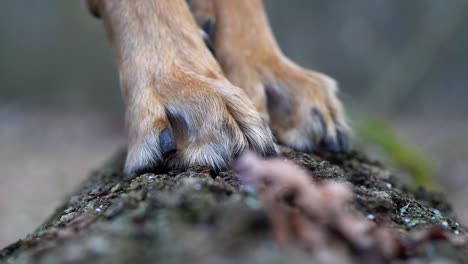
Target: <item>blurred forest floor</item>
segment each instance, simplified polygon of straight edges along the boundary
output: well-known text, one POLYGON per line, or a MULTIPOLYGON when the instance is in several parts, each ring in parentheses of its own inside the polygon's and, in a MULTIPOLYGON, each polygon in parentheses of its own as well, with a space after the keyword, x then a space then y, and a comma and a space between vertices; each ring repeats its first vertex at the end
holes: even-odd
POLYGON ((0 180, 0 248, 33 231, 63 200, 65 196, 73 191, 87 176, 93 168, 97 168, 113 153, 124 146, 123 126, 121 121, 115 121, 112 116, 88 109, 74 110, 52 109, 29 109, 10 107, 0 107, 0 123, 9 125, 0 125, 0 166, 2 173, 0 180))

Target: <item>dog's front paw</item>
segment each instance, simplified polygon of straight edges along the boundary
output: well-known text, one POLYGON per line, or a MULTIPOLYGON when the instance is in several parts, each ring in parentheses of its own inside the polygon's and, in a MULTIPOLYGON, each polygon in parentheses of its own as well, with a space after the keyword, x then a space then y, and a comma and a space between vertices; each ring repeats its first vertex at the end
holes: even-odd
POLYGON ((267 107, 270 118, 270 125, 279 142, 283 143, 298 150, 310 152, 323 147, 332 152, 345 152, 349 150, 349 138, 350 130, 347 124, 342 104, 337 97, 337 84, 335 80, 323 74, 303 69, 289 61, 281 62, 272 69, 272 74, 267 77, 264 85, 266 93, 267 107))
POLYGON ((129 149, 125 167, 126 175, 134 175, 157 170, 163 165, 172 168, 182 168, 194 165, 204 165, 217 169, 226 167, 236 155, 245 149, 251 149, 266 156, 276 153, 273 137, 267 125, 261 118, 242 90, 223 80, 216 80, 200 77, 193 74, 180 72, 175 74, 174 78, 159 78, 157 82, 142 90, 127 103, 127 116, 130 134, 129 149))
POLYGON ((278 142, 300 151, 311 152, 320 149, 324 149, 334 152, 346 152, 349 148, 349 138, 350 130, 347 124, 342 104, 337 96, 337 83, 331 78, 323 74, 304 69, 296 65, 281 55, 268 55, 266 59, 258 60, 253 56, 252 60, 239 60, 231 56, 235 52, 230 52, 228 56, 220 52, 219 53, 225 56, 220 59, 222 62, 229 61, 229 64, 223 62, 225 73, 232 82, 245 90, 261 115, 267 120, 278 142))

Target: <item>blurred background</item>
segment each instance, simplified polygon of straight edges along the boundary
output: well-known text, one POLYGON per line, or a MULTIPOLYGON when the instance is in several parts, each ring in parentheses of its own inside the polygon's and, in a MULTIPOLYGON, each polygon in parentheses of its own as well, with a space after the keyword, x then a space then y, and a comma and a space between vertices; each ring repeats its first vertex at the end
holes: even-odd
MULTIPOLYGON (((468 91, 468 2, 464 0, 441 1, 437 0, 365 0, 357 1, 265 0, 272 24, 280 45, 286 54, 301 65, 324 72, 336 78, 341 83, 341 94, 356 131, 355 145, 399 168, 421 176, 411 181, 429 186, 435 183, 446 191, 457 210, 461 223, 468 224, 468 91)), ((101 22, 90 16, 81 1, 46 0, 40 1, 15 0, 2 2, 0 11, 0 248, 27 234, 37 227, 84 178, 119 148, 125 145, 124 121, 117 74, 101 22)))

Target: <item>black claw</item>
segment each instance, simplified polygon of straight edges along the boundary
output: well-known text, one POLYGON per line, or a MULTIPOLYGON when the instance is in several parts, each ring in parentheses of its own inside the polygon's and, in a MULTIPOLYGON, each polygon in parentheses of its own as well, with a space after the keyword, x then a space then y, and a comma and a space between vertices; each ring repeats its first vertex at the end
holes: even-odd
POLYGON ((267 147, 264 152, 264 156, 267 157, 277 156, 279 154, 276 149, 275 146, 267 146, 267 147))
POLYGON ((205 34, 202 34, 203 39, 206 45, 213 55, 215 55, 215 51, 213 45, 212 38, 213 40, 214 28, 214 23, 212 20, 208 20, 203 24, 202 29, 205 34))
POLYGON ((318 109, 314 107, 311 110, 312 115, 315 116, 316 120, 317 118, 319 122, 321 127, 321 135, 320 133, 319 138, 321 138, 325 137, 326 133, 326 123, 324 118, 322 114, 318 109))
POLYGON ((171 131, 168 129, 164 129, 161 133, 159 137, 160 144, 162 157, 164 158, 164 159, 173 154, 177 151, 176 142, 173 136, 171 131))
POLYGON ((337 132, 337 141, 338 141, 342 152, 349 152, 350 148, 350 139, 348 135, 341 129, 338 129, 337 132))
POLYGON ((214 22, 210 19, 206 21, 202 26, 203 31, 205 31, 210 38, 213 36, 214 32, 214 26, 215 26, 214 22))
POLYGON ((330 138, 325 139, 324 144, 325 148, 330 151, 336 153, 340 152, 340 146, 338 140, 336 138, 332 138, 328 137, 330 138))

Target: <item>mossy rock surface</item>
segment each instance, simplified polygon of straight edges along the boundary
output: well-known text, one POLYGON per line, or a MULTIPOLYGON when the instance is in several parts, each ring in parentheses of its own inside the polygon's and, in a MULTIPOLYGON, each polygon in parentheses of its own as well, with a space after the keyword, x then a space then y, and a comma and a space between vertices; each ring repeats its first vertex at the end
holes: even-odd
MULTIPOLYGON (((254 193, 242 186, 231 171, 215 172, 203 167, 192 168, 186 171, 171 171, 164 174, 144 174, 128 182, 122 180, 122 169, 125 153, 119 153, 104 166, 93 173, 89 178, 48 220, 29 236, 0 251, 0 263, 309 263, 314 262, 315 254, 296 246, 279 248, 272 239, 268 216, 254 193)), ((402 179, 376 162, 372 162, 360 153, 342 154, 323 154, 319 157, 284 149, 283 153, 289 159, 307 168, 316 180, 334 180, 351 183, 356 197, 348 210, 356 210, 372 221, 389 226, 400 232, 410 234, 419 230, 439 228, 460 236, 467 236, 465 230, 458 224, 454 213, 442 194, 423 190, 413 190, 405 186, 402 179)), ((468 248, 457 247, 446 241, 430 241, 411 256, 402 256, 387 262, 443 260, 456 262, 468 262, 468 248)), ((367 261, 359 251, 350 262, 367 261)))

